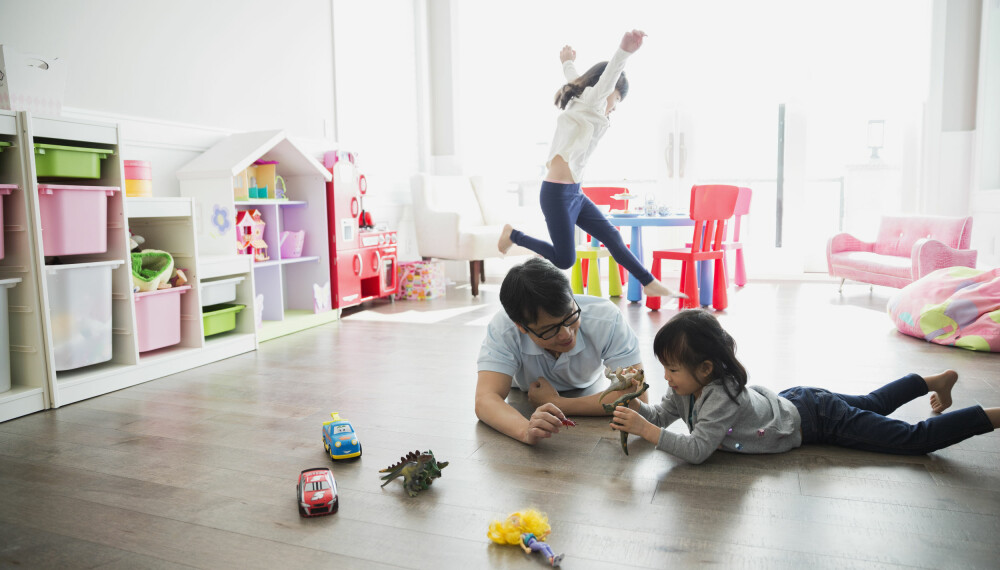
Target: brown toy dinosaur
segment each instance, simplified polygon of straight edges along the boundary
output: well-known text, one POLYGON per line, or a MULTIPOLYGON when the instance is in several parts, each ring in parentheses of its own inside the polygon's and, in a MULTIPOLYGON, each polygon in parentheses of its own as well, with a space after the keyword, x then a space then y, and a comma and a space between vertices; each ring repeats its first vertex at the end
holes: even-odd
MULTIPOLYGON (((644 393, 650 386, 644 382, 644 369, 627 368, 620 368, 614 371, 606 368, 605 375, 612 383, 607 390, 601 393, 599 401, 612 392, 627 389, 635 383, 638 387, 636 391, 625 394, 610 404, 602 404, 604 411, 611 414, 618 405, 627 406, 630 401, 644 393)), ((628 455, 627 439, 628 433, 621 430, 620 435, 622 450, 628 455)))

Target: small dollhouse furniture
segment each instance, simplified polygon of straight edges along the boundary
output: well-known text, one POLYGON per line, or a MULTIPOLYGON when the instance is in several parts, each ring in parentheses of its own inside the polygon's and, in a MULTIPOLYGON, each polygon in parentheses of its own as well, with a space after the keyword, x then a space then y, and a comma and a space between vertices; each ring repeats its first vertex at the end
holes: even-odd
POLYGON ((239 254, 253 255, 255 262, 268 261, 267 245, 263 238, 265 225, 260 212, 256 209, 237 211, 236 222, 239 254))

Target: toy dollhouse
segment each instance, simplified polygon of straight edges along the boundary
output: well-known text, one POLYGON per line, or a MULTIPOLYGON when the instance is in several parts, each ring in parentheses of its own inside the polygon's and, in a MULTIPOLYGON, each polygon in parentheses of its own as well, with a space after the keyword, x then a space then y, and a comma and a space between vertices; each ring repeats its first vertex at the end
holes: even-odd
POLYGON ((237 211, 236 221, 238 253, 253 256, 256 262, 268 261, 269 257, 267 253, 267 244, 263 239, 265 224, 259 210, 255 209, 237 211))

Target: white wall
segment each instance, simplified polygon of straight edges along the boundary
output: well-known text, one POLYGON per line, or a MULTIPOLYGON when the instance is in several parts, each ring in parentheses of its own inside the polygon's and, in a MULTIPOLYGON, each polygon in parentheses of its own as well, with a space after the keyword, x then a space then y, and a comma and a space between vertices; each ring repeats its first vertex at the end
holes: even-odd
POLYGON ((122 124, 124 159, 152 160, 154 195, 178 196, 179 186, 173 172, 231 132, 283 129, 313 151, 332 144, 334 127, 333 62, 331 0, 298 0, 286 4, 264 0, 89 0, 85 2, 70 0, 0 0, 0 42, 23 52, 61 58, 68 66, 63 115, 122 124))
POLYGON ((0 0, 0 41, 24 52, 60 57, 69 65, 64 105, 68 107, 238 130, 283 128, 293 135, 314 138, 325 138, 324 124, 333 118, 332 98, 333 84, 331 15, 330 0, 297 0, 289 3, 264 0, 34 0, 30 1, 0 0))
POLYGON ((981 48, 979 54, 979 79, 978 104, 976 119, 977 149, 973 166, 971 208, 975 218, 973 229, 973 244, 980 249, 979 264, 986 266, 1000 266, 1000 0, 984 0, 982 7, 981 48))

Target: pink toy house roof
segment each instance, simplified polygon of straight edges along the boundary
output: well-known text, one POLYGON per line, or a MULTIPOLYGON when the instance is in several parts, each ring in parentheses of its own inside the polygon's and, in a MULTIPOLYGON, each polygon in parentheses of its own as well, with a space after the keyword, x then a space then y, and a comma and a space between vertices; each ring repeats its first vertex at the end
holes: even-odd
POLYGON ((263 225, 264 223, 262 219, 261 214, 258 209, 252 209, 248 210, 241 210, 237 212, 237 225, 249 225, 253 226, 258 225, 263 225))

